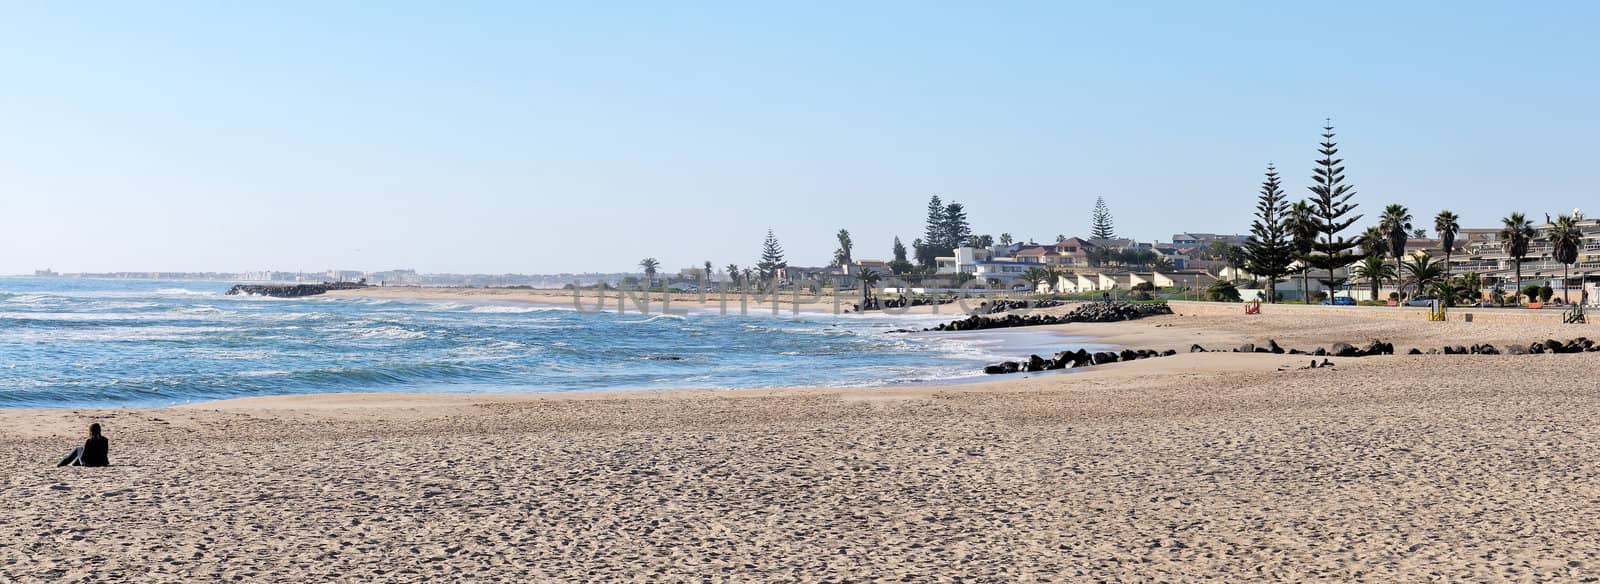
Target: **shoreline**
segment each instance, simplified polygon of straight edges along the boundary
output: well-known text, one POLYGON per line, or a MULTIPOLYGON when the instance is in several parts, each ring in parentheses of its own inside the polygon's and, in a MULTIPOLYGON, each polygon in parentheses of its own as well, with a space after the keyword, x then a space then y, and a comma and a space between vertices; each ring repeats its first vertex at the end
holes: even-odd
MULTIPOLYGON (((1135 580, 1576 580, 1600 565, 1600 514, 1592 504, 1600 450, 1600 396, 1582 381, 1600 372, 1600 354, 1333 357, 1336 366, 1305 370, 1305 357, 1254 353, 1182 353, 1169 357, 1096 366, 1066 375, 993 375, 978 383, 908 387, 626 391, 513 394, 333 393, 236 399, 165 408, 0 410, 0 496, 15 503, 0 511, 0 581, 141 579, 287 581, 497 578, 531 580, 785 580, 830 575, 842 580, 915 579, 941 574, 996 581, 1135 580), (91 422, 102 423, 111 442, 110 468, 53 468, 91 422)), ((1142 348, 1196 342, 1211 348, 1276 339, 1288 347, 1380 337, 1398 347, 1595 335, 1596 327, 1528 322, 1443 323, 1264 308, 1261 317, 1242 318, 1233 307, 1177 307, 1178 314, 1125 322, 998 329, 994 333, 1092 334, 1142 348)))

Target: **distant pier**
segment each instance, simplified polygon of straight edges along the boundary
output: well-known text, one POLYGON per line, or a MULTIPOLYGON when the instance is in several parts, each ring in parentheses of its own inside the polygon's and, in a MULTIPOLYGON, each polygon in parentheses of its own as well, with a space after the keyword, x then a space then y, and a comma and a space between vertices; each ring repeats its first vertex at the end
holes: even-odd
POLYGON ((235 285, 226 292, 227 295, 252 295, 279 298, 296 298, 323 294, 331 290, 344 290, 364 288, 368 285, 364 282, 326 282, 318 284, 262 285, 239 284, 235 285))

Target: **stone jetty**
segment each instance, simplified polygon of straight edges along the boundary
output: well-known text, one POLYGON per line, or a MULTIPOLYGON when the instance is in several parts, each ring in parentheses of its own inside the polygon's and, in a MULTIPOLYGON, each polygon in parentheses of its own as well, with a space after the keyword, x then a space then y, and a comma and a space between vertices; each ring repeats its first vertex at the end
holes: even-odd
POLYGON ((368 285, 364 282, 325 282, 318 284, 257 285, 245 284, 236 285, 227 290, 226 295, 251 295, 281 298, 296 298, 323 294, 331 290, 343 290, 364 288, 368 285))
POLYGON ((1172 314, 1171 308, 1165 303, 1096 302, 1080 305, 1064 315, 1031 315, 1025 316, 1013 314, 995 318, 977 315, 924 330, 937 331, 965 331, 1030 326, 1077 323, 1098 323, 1131 320, 1152 316, 1172 314))

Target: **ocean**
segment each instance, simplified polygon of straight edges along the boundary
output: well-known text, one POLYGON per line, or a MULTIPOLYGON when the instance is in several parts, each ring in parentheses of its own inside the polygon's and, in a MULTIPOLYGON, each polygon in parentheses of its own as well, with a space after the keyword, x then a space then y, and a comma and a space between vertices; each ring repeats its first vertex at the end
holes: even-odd
POLYGON ((1036 352, 1076 348, 1058 338, 1018 335, 895 332, 950 320, 951 316, 911 316, 754 313, 748 316, 580 313, 569 308, 514 304, 474 304, 326 296, 296 299, 226 296, 227 283, 156 280, 100 280, 53 278, 0 278, 0 407, 102 407, 171 405, 237 397, 335 392, 549 392, 635 389, 875 386, 953 381, 979 377, 983 364, 1024 356, 1038 343, 1036 352))

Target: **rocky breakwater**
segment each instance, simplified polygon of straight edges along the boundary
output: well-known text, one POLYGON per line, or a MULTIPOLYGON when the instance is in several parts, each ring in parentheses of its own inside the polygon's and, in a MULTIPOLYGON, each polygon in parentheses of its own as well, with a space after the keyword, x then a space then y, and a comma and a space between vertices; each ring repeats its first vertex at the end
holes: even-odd
MULTIPOLYGON (((1448 345, 1437 348, 1411 348, 1404 353, 1410 355, 1491 355, 1566 354, 1588 352, 1600 352, 1600 344, 1583 337, 1566 340, 1547 339, 1526 344, 1518 343, 1509 343, 1498 346, 1488 343, 1465 345, 1448 345)), ((1360 357, 1396 354, 1395 344, 1377 340, 1373 340, 1361 346, 1342 342, 1309 350, 1283 348, 1273 339, 1262 345, 1248 343, 1232 349, 1209 350, 1197 344, 1190 346, 1190 353, 1211 352, 1259 353, 1343 357, 1360 357)))
POLYGON ((1009 314, 1005 316, 992 318, 979 314, 924 330, 933 331, 963 331, 1059 324, 1113 322, 1131 320, 1152 316, 1173 314, 1171 308, 1165 303, 1141 303, 1102 302, 1082 304, 1064 315, 1027 315, 1009 314))
POLYGON ((368 287, 364 282, 326 282, 318 284, 266 285, 251 285, 241 284, 233 286, 227 291, 225 295, 251 295, 281 298, 296 298, 323 294, 332 290, 339 290, 358 289, 368 287))
POLYGON ((1034 372, 1075 368, 1175 355, 1178 351, 1172 350, 1160 351, 1127 349, 1120 351, 1106 351, 1092 352, 1082 349, 1074 351, 1064 351, 1056 353, 1052 358, 1045 358, 1038 355, 1031 355, 1024 361, 1008 361, 984 367, 984 374, 1002 374, 1022 372, 1034 372))

